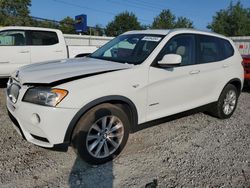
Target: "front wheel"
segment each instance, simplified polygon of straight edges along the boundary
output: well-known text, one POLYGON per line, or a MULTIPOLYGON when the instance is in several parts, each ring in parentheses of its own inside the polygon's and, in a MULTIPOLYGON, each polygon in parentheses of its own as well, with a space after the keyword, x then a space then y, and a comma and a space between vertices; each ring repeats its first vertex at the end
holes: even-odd
POLYGON ((125 145, 128 139, 129 133, 129 122, 128 118, 126 114, 123 110, 116 106, 111 104, 102 104, 95 107, 89 111, 81 118, 77 124, 73 134, 72 141, 73 146, 77 154, 84 160, 89 163, 94 164, 101 164, 111 160, 117 156, 121 152, 125 145))
POLYGON ((213 105, 209 112, 210 112, 210 114, 217 117, 221 119, 226 119, 231 117, 235 110, 237 105, 239 94, 236 87, 234 85, 230 84, 228 84, 223 90, 220 96, 218 101, 213 105))

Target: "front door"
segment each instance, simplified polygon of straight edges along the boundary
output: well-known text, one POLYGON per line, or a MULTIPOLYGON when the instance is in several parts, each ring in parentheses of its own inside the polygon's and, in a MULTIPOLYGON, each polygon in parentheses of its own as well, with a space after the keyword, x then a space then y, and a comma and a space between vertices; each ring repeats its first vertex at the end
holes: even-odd
POLYGON ((195 65, 195 37, 192 35, 177 35, 172 38, 165 46, 158 56, 157 56, 156 60, 150 68, 149 73, 148 99, 147 106, 147 121, 148 121, 174 114, 199 106, 199 99, 201 98, 199 90, 202 88, 203 83, 201 83, 199 78, 200 74, 199 66, 195 65), (182 61, 180 65, 172 67, 161 67, 156 63, 161 60, 165 54, 176 54, 181 55, 182 61))
POLYGON ((38 31, 32 30, 34 31, 30 31, 30 35, 31 55, 31 61, 32 63, 36 63, 46 61, 50 61, 63 59, 67 58, 67 52, 66 48, 65 43, 60 42, 57 33, 53 31, 38 31))

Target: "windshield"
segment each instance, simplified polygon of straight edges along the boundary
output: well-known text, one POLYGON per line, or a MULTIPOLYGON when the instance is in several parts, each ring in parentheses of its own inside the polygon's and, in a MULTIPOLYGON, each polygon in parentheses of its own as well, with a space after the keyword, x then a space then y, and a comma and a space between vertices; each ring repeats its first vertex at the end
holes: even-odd
POLYGON ((159 43, 162 39, 165 36, 161 35, 157 35, 139 34, 131 34, 127 35, 122 35, 117 37, 106 44, 90 55, 89 57, 106 60, 113 61, 121 63, 136 64, 141 64, 151 53, 159 43))

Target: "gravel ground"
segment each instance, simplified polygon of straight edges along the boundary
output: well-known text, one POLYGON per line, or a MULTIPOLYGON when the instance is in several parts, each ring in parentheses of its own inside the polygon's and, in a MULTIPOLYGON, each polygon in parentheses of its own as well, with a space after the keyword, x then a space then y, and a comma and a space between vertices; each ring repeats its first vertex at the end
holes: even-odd
POLYGON ((231 119, 225 120, 220 120, 201 113, 188 116, 145 129, 131 135, 125 149, 119 157, 114 161, 98 166, 91 166, 81 161, 75 154, 71 148, 66 153, 53 151, 41 148, 24 141, 16 132, 12 127, 5 108, 4 91, 0 88, 0 146, 1 150, 0 161, 0 187, 143 187, 157 178, 159 187, 250 187, 250 91, 244 91, 240 97, 238 107, 231 119))

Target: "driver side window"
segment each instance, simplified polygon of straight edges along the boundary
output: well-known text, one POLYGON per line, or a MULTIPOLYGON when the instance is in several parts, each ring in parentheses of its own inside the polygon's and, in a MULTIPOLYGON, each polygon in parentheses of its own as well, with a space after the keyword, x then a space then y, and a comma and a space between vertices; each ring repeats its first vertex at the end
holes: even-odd
POLYGON ((194 51, 195 53, 195 40, 193 35, 177 35, 179 36, 174 36, 163 48, 159 55, 158 56, 158 61, 160 61, 165 55, 170 54, 176 54, 181 56, 182 58, 181 66, 191 65, 195 64, 194 51))
POLYGON ((0 32, 0 46, 22 46, 26 45, 26 40, 25 31, 20 31, 16 30, 14 31, 4 31, 0 32))

